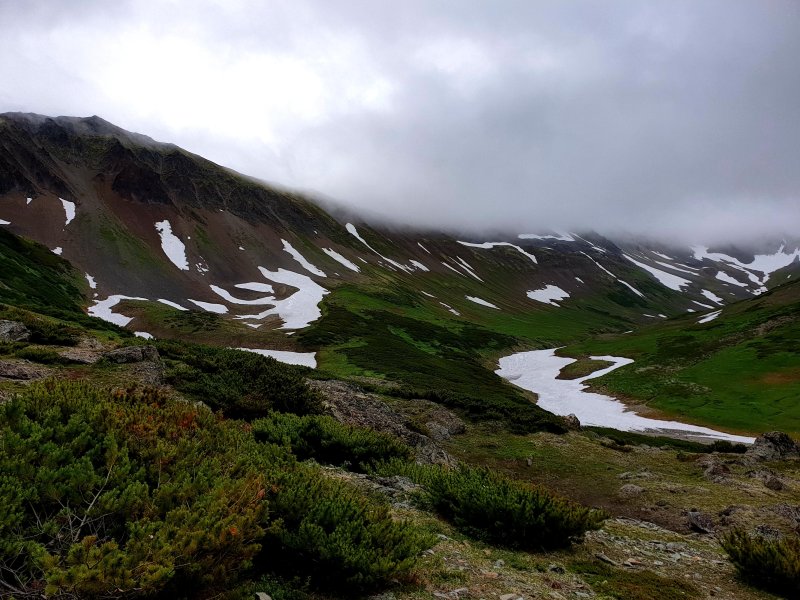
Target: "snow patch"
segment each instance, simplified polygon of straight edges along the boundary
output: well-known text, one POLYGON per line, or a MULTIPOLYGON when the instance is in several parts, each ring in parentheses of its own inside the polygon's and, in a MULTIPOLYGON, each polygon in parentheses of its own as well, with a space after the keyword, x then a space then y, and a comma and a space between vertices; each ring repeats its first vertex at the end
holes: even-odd
POLYGON ((155 223, 155 227, 160 236, 162 249, 172 263, 181 270, 189 270, 189 264, 186 257, 185 246, 181 240, 173 234, 171 225, 168 219, 155 223))
POLYGON ((486 249, 490 249, 497 246, 507 246, 513 248, 530 259, 534 264, 538 264, 536 257, 532 254, 526 251, 517 245, 506 242, 495 242, 475 243, 471 243, 462 241, 458 241, 458 243, 468 247, 486 249))
POLYGON ((733 435, 711 429, 679 422, 645 418, 628 409, 616 399, 602 394, 586 392, 586 381, 602 376, 616 369, 633 363, 633 359, 610 356, 592 356, 591 359, 609 361, 612 365, 581 378, 572 380, 556 379, 562 368, 574 362, 574 358, 563 358, 555 355, 556 349, 549 349, 517 353, 501 358, 496 373, 517 386, 538 394, 538 406, 557 415, 575 414, 583 425, 610 427, 625 431, 655 432, 668 435, 677 431, 702 439, 723 439, 735 442, 752 443, 754 438, 733 435))
POLYGON ((189 309, 179 304, 169 300, 163 299, 157 299, 158 302, 166 305, 181 311, 188 311, 189 309))
POLYGON ((440 302, 440 306, 441 305, 447 309, 448 311, 457 316, 461 316, 461 313, 451 307, 447 304, 443 302, 440 302))
POLYGON ((434 295, 427 292, 421 290, 421 293, 426 296, 430 298, 435 298, 435 296, 434 295))
POLYGON ((544 240, 548 239, 571 242, 575 241, 573 235, 569 233, 556 231, 554 235, 542 235, 527 233, 518 235, 518 239, 529 239, 544 240))
POLYGON ((307 270, 313 274, 322 277, 326 277, 326 274, 318 268, 310 263, 306 258, 287 241, 282 239, 284 251, 288 253, 307 270))
POLYGON ((12 223, 9 221, 5 221, 7 220, 0 219, 0 225, 9 225, 12 223))
POLYGON ((800 247, 791 252, 785 252, 785 244, 782 244, 776 253, 755 255, 751 262, 745 263, 736 258, 726 254, 708 252, 708 247, 702 246, 691 246, 695 260, 701 260, 706 259, 717 262, 724 262, 737 267, 750 273, 752 281, 762 286, 766 283, 772 273, 790 265, 800 258, 800 247), (762 273, 763 277, 759 278, 754 275, 753 271, 762 273))
POLYGON ((192 299, 188 299, 189 302, 191 302, 206 311, 218 314, 224 314, 228 312, 228 310, 226 306, 220 304, 210 303, 202 301, 192 299))
POLYGON ((342 265, 352 271, 356 272, 360 272, 360 268, 355 264, 336 251, 330 248, 322 248, 323 252, 342 265))
POLYGON ((61 256, 63 251, 62 247, 57 247, 52 250, 52 252, 55 254, 61 256))
POLYGON ((262 305, 260 306, 274 304, 275 300, 273 296, 269 296, 250 300, 246 300, 234 297, 225 289, 215 285, 210 285, 211 290, 230 303, 240 305, 262 305))
POLYGON ((414 270, 382 255, 369 245, 360 235, 355 227, 352 223, 345 223, 346 230, 374 253, 388 263, 406 272, 411 272, 414 270))
POLYGON ((408 261, 418 269, 425 272, 429 272, 430 270, 428 267, 421 263, 415 260, 411 259, 408 261))
POLYGON ((317 364, 315 356, 315 352, 310 352, 306 353, 298 352, 275 350, 247 348, 235 348, 241 351, 249 352, 272 358, 280 362, 287 364, 304 366, 316 368, 317 364))
POLYGON ((564 290, 554 285, 547 285, 543 288, 526 292, 527 296, 531 299, 557 307, 560 305, 555 302, 560 301, 570 297, 570 294, 564 290))
POLYGON ((644 294, 642 293, 633 286, 627 282, 623 280, 619 279, 617 279, 618 282, 622 284, 628 288, 637 295, 641 297, 641 298, 645 298, 644 294))
POLYGON ((112 310, 118 303, 124 300, 131 300, 146 301, 146 298, 138 297, 131 297, 123 295, 112 295, 103 300, 96 300, 93 306, 89 307, 87 311, 89 315, 93 316, 122 327, 126 326, 134 318, 117 313, 112 310))
POLYGON ((235 287, 242 289, 264 293, 273 293, 274 289, 272 285, 266 283, 258 282, 246 282, 248 283, 235 284, 234 288, 235 287))
POLYGON ((75 203, 70 201, 59 198, 61 202, 65 212, 66 219, 65 226, 69 224, 75 217, 76 213, 76 207, 75 203))
POLYGON ((716 275, 716 279, 731 284, 741 287, 747 287, 747 284, 740 281, 734 278, 726 273, 722 271, 718 271, 716 275))
POLYGON ((138 337, 145 339, 154 339, 153 335, 147 332, 141 331, 135 331, 134 334, 137 338, 138 337))
POLYGON ((723 303, 723 299, 712 292, 708 290, 702 289, 701 294, 705 297, 718 305, 723 303))
POLYGON ((27 197, 26 200, 26 205, 30 205, 32 201, 32 199, 31 197, 27 197))
POLYGON ((714 320, 720 316, 722 309, 709 313, 700 318, 697 322, 703 324, 701 323, 706 323, 714 320))
POLYGON ((467 295, 465 298, 470 301, 487 307, 499 310, 499 307, 487 301, 477 297, 467 295))
POLYGON ((634 259, 626 254, 622 254, 626 259, 652 274, 661 284, 676 291, 683 291, 683 287, 691 284, 690 281, 675 275, 663 271, 634 259))
POLYGON ((90 289, 96 289, 97 285, 94 277, 87 273, 85 273, 85 277, 90 287, 90 289))
POLYGON ((431 254, 431 252, 424 246, 419 242, 417 242, 418 246, 426 252, 426 253, 431 254))

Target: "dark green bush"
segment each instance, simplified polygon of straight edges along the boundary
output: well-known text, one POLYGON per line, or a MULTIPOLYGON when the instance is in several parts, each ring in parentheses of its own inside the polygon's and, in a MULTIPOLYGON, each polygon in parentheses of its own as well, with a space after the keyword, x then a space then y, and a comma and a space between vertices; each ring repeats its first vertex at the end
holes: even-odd
POLYGON ((30 330, 31 334, 30 342, 35 343, 49 345, 73 346, 78 343, 81 333, 81 329, 75 326, 19 308, 0 305, 0 319, 11 320, 21 322, 30 330))
POLYGON ((282 574, 308 578, 315 588, 348 592, 370 590, 407 574, 422 551, 431 546, 435 541, 408 523, 393 520, 387 504, 368 498, 345 482, 316 476, 317 468, 299 462, 294 468, 281 471, 268 491, 272 519, 267 529, 264 547, 259 563, 282 574))
POLYGON ((165 375, 166 382, 195 399, 202 401, 215 410, 221 410, 228 417, 250 419, 262 417, 273 411, 307 414, 320 412, 321 401, 318 395, 308 387, 304 379, 304 373, 307 368, 283 364, 271 358, 249 352, 171 341, 158 341, 156 345, 162 357, 168 361, 168 369, 165 375))
POLYGON ((33 346, 28 346, 20 349, 15 352, 15 357, 43 364, 60 364, 64 365, 74 363, 69 359, 63 357, 53 350, 49 348, 45 348, 33 346))
POLYGON ((219 423, 211 412, 186 403, 166 400, 155 393, 119 392, 113 397, 82 384, 49 382, 33 386, 23 394, 0 407, 0 565, 0 576, 7 592, 21 596, 36 592, 52 596, 95 597, 146 595, 171 588, 186 591, 221 585, 237 576, 257 552, 266 507, 263 469, 253 460, 244 460, 241 451, 249 436, 234 423, 219 423))
POLYGON ((504 477, 487 469, 464 466, 454 469, 437 466, 423 466, 395 463, 381 467, 381 471, 387 473, 399 473, 409 476, 426 489, 425 501, 441 515, 470 536, 508 547, 535 550, 565 547, 589 530, 599 529, 608 516, 604 511, 587 508, 540 487, 536 487, 504 477))
POLYGON ((793 535, 777 540, 772 540, 757 536, 752 536, 742 530, 734 530, 722 538, 722 545, 743 579, 760 588, 790 598, 800 597, 800 537, 793 535))
POLYGON ((394 459, 411 459, 411 449, 396 438, 370 429, 345 425, 328 416, 316 415, 300 416, 282 413, 271 413, 268 418, 258 420, 252 423, 255 440, 290 447, 293 454, 300 460, 314 459, 318 462, 347 468, 358 472, 362 472, 380 463, 394 459))

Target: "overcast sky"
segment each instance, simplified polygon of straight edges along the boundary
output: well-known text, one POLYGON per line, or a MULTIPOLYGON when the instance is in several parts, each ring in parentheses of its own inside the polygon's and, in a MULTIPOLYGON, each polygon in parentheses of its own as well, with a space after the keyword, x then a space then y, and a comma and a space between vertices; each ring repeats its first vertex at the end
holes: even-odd
POLYGON ((0 0, 0 111, 18 110, 55 115, 98 115, 122 127, 174 143, 249 175, 326 195, 346 205, 422 225, 535 231, 550 228, 590 228, 609 233, 620 229, 692 241, 730 239, 767 232, 800 232, 800 2, 794 0, 535 1, 531 0, 315 0, 139 2, 0 0))

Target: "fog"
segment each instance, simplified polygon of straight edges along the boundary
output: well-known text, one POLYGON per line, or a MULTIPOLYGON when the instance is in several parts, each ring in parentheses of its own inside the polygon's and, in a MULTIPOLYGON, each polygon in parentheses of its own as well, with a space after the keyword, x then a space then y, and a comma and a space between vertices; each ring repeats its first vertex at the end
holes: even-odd
POLYGON ((401 2, 341 0, 146 2, 20 2, 1 0, 0 111, 24 111, 53 115, 100 116, 124 128, 176 144, 243 173, 330 198, 352 210, 411 225, 466 230, 502 229, 520 233, 553 229, 591 229, 612 235, 622 232, 683 242, 753 241, 764 235, 796 234, 800 227, 800 7, 796 1, 678 0, 644 2, 416 0, 401 2))

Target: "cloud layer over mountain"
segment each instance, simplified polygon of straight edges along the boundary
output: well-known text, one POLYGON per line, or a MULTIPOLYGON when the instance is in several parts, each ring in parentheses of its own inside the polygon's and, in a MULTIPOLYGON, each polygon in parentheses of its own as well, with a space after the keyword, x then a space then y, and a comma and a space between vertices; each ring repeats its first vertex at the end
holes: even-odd
POLYGON ((0 61, 0 111, 19 110, 50 114, 99 115, 125 128, 177 144, 247 174, 324 194, 352 207, 418 225, 511 229, 518 232, 555 227, 582 227, 693 240, 739 239, 764 233, 792 233, 800 230, 800 6, 795 0, 627 2, 432 1, 298 0, 265 3, 200 0, 193 2, 28 2, 0 1, 0 18, 4 31, 0 61))

